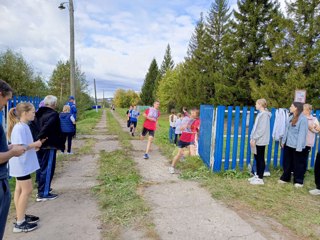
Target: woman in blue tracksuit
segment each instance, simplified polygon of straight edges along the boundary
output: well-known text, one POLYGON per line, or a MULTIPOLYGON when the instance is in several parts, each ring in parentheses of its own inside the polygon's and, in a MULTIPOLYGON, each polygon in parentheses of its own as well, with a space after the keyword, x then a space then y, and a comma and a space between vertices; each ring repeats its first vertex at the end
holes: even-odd
POLYGON ((71 150, 72 142, 72 138, 75 132, 75 120, 74 116, 70 113, 70 106, 66 105, 63 108, 63 112, 61 112, 59 116, 60 117, 61 133, 62 131, 63 145, 61 150, 63 154, 65 150, 65 144, 66 140, 68 140, 67 149, 67 154, 72 154, 71 150))
POLYGON ((284 137, 283 137, 281 146, 284 148, 283 169, 283 173, 278 182, 281 183, 287 183, 291 181, 291 172, 293 172, 294 178, 294 187, 303 187, 304 177, 306 170, 307 164, 306 160, 304 156, 303 150, 306 146, 306 140, 308 129, 308 121, 304 114, 302 114, 303 110, 303 104, 298 102, 293 102, 290 107, 290 111, 292 114, 287 121, 286 126, 284 137))

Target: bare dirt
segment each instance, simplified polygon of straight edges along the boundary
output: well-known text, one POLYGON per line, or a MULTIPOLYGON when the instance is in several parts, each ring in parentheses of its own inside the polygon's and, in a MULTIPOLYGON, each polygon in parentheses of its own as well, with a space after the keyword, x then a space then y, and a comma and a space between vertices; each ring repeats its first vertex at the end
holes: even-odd
POLYGON ((94 138, 96 141, 92 154, 88 155, 73 156, 69 156, 62 161, 57 162, 57 169, 52 186, 54 190, 60 196, 55 200, 37 203, 33 200, 29 205, 27 213, 36 215, 40 217, 39 228, 33 232, 27 233, 12 233, 13 215, 8 219, 6 232, 4 240, 16 240, 20 239, 27 240, 71 240, 75 239, 80 240, 97 240, 102 239, 101 228, 100 213, 98 205, 92 193, 92 187, 97 186, 98 162, 99 153, 101 150, 108 151, 113 151, 119 148, 119 144, 116 136, 106 136, 106 119, 104 113, 102 118, 95 130, 95 135, 83 136, 79 135, 73 143, 74 148, 73 151, 75 152, 84 145, 86 138, 94 138))

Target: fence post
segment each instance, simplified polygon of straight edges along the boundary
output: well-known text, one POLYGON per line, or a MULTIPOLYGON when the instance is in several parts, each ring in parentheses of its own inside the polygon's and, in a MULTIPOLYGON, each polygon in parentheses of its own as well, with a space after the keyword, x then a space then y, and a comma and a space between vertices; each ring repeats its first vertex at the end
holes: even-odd
POLYGON ((224 166, 224 170, 228 170, 229 169, 230 151, 230 146, 231 134, 232 118, 232 114, 233 108, 232 106, 228 106, 228 110, 227 127, 226 145, 225 161, 224 166))
POLYGON ((233 170, 236 169, 237 159, 238 140, 238 131, 240 115, 240 108, 238 105, 235 109, 235 113, 234 130, 234 136, 233 147, 232 164, 232 168, 233 170))
POLYGON ((216 137, 216 141, 214 157, 214 161, 213 170, 214 172, 218 172, 221 171, 222 154, 223 150, 223 146, 224 128, 224 118, 225 106, 218 106, 217 117, 216 137))
POLYGON ((276 109, 274 108, 271 109, 271 115, 272 113, 270 123, 270 138, 268 147, 267 162, 266 166, 265 171, 270 171, 269 168, 271 160, 272 155, 272 151, 273 143, 272 134, 274 126, 275 118, 275 113, 276 109))
POLYGON ((249 126, 248 134, 247 147, 247 162, 246 160, 247 167, 248 165, 251 161, 251 154, 250 139, 250 135, 252 131, 254 123, 254 119, 255 109, 254 107, 250 107, 250 111, 249 126))
POLYGON ((239 165, 240 170, 243 170, 244 155, 245 143, 246 133, 246 129, 247 111, 248 107, 243 107, 242 116, 241 133, 240 148, 239 165))

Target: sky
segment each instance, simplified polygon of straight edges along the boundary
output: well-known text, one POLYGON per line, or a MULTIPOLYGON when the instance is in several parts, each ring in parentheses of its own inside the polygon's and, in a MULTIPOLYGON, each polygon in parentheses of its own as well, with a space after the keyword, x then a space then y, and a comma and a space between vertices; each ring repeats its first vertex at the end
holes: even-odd
MULTIPOLYGON (((89 0, 74 0, 75 36, 75 54, 77 62, 85 74, 89 83, 90 93, 93 97, 93 79, 96 79, 98 97, 102 98, 103 92, 105 97, 112 97, 115 90, 119 88, 140 91, 142 85, 149 66, 154 57, 160 66, 168 43, 171 47, 172 56, 175 63, 182 62, 186 54, 189 41, 194 30, 195 25, 202 11, 206 16, 212 2, 207 0, 89 0)), ((35 71, 48 81, 59 59, 65 61, 69 59, 69 9, 61 10, 57 8, 62 1, 56 0, 0 0, 0 53, 10 49, 22 54, 35 71)), ((236 9, 236 0, 229 0, 231 9, 236 9)), ((284 0, 279 0, 280 4, 284 8, 284 0)))

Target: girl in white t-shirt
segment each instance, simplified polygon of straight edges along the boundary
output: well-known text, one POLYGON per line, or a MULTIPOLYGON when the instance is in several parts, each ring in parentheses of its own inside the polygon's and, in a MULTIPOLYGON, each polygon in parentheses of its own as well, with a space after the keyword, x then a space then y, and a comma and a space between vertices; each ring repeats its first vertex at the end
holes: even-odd
POLYGON ((39 140, 34 142, 28 123, 30 121, 34 120, 35 112, 34 106, 30 103, 19 103, 16 108, 12 108, 9 112, 8 137, 12 145, 20 145, 25 146, 26 152, 19 157, 14 157, 9 160, 9 175, 16 178, 16 183, 14 195, 14 200, 17 216, 16 222, 14 226, 13 232, 28 232, 37 228, 38 217, 30 215, 26 215, 26 210, 29 196, 32 192, 32 180, 30 174, 39 169, 39 165, 36 153, 36 149, 40 148, 43 143, 39 140))

